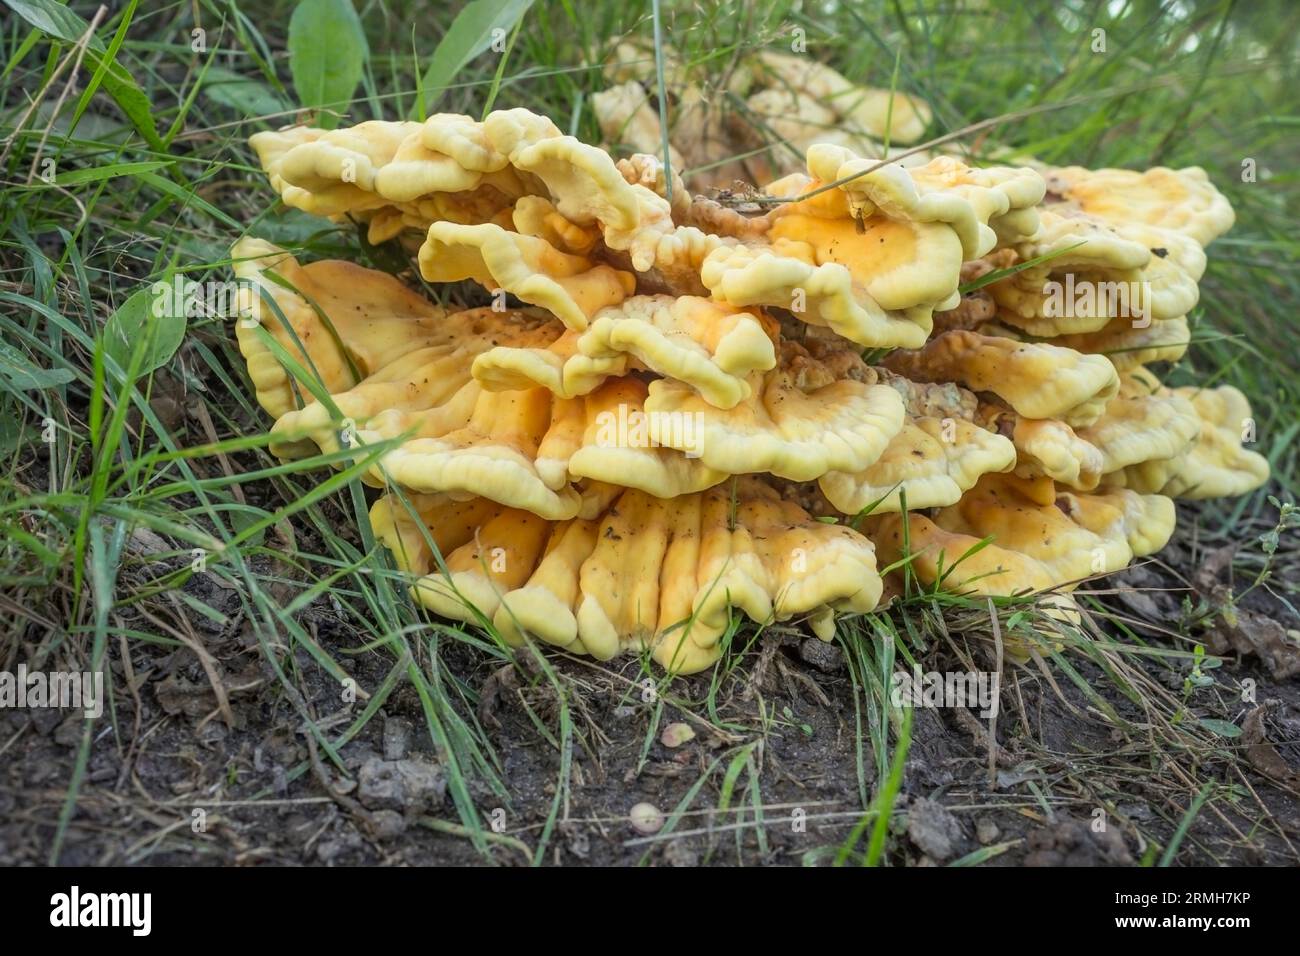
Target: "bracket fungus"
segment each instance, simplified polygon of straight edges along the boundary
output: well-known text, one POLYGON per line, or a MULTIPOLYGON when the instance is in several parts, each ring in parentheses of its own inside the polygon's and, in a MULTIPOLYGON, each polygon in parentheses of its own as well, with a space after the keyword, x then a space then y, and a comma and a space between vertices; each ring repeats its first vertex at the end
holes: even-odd
MULTIPOLYGON (((427 284, 472 281, 483 288, 476 308, 437 306, 402 278, 334 259, 307 263, 262 239, 242 238, 231 253, 242 281, 236 331, 259 403, 273 417, 271 451, 286 459, 333 451, 337 461, 365 457, 364 481, 382 489, 370 519, 421 603, 437 614, 493 628, 511 644, 531 638, 601 659, 644 649, 671 672, 697 671, 718 659, 738 613, 758 623, 802 620, 830 640, 836 615, 873 612, 886 592, 877 563, 906 561, 924 586, 991 596, 1064 589, 1161 549, 1175 527, 1174 498, 1242 494, 1268 479, 1268 462, 1245 446, 1251 409, 1237 389, 1167 388, 1154 368, 1183 357, 1206 244, 1232 224, 1232 210, 1200 171, 974 166, 950 154, 884 163, 882 141, 915 142, 931 119, 923 101, 859 87, 810 59, 763 53, 734 71, 731 89, 804 155, 797 168, 769 162, 753 193, 767 202, 743 208, 688 194, 705 170, 733 141, 689 66, 667 61, 677 115, 669 170, 652 154, 616 159, 522 108, 326 131, 297 126, 252 137, 271 186, 289 206, 366 228, 370 242, 398 242, 427 284), (1136 283, 1132 300, 1061 312, 1048 290, 1052 283, 1136 283)), ((594 102, 608 140, 648 151, 663 145, 636 49, 621 49, 606 71, 616 86, 594 102)))

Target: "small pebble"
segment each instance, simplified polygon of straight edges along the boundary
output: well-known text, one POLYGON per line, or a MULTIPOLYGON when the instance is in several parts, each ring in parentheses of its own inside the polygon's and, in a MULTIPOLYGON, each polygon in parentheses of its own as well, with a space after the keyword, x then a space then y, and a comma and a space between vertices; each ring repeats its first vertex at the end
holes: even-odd
POLYGON ((665 820, 663 813, 656 807, 650 803, 642 802, 633 806, 629 812, 629 819, 634 829, 643 834, 649 835, 658 832, 664 824, 665 820))
POLYGON ((411 736, 411 723, 401 718, 390 717, 384 720, 382 736, 384 759, 389 761, 402 760, 408 756, 411 736))
POLYGON ((661 743, 667 748, 677 748, 695 738, 696 734, 692 728, 685 722, 675 722, 666 726, 661 735, 661 743))

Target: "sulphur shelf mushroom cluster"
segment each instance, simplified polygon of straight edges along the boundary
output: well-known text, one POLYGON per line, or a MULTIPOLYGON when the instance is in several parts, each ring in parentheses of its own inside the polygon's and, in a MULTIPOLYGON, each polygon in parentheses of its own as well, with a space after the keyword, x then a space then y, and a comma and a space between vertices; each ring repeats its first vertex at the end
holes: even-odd
MULTIPOLYGON (((861 157, 879 159, 902 152, 898 147, 919 140, 931 118, 929 106, 921 99, 852 83, 839 72, 809 56, 766 48, 738 54, 720 71, 714 57, 688 63, 670 46, 663 48, 664 92, 669 105, 669 165, 684 174, 688 187, 703 189, 709 186, 767 182, 780 175, 803 170, 805 149, 819 142, 848 147, 861 157)), ((618 43, 602 67, 609 88, 593 95, 590 104, 607 143, 636 153, 659 154, 664 134, 658 114, 656 53, 652 45, 630 40, 618 43)), ((899 157, 904 164, 924 162, 910 157, 899 157)))
POLYGON ((810 144, 804 169, 762 186, 767 212, 751 217, 689 192, 650 154, 617 161, 529 111, 509 108, 481 120, 440 113, 423 122, 369 122, 331 132, 302 126, 256 134, 251 141, 273 187, 289 207, 363 224, 371 244, 395 239, 413 253, 426 283, 477 282, 490 305, 452 312, 391 275, 339 260, 303 263, 261 239, 242 238, 232 252, 242 289, 237 334, 259 402, 274 418, 272 452, 287 459, 328 451, 367 457, 366 480, 383 490, 370 520, 427 607, 448 618, 494 625, 509 642, 531 637, 601 659, 644 647, 669 671, 694 672, 714 662, 740 614, 759 622, 801 619, 828 640, 836 613, 869 613, 882 602, 881 567, 914 552, 912 570, 924 584, 988 595, 1058 589, 1160 550, 1175 527, 1173 496, 1239 495, 1267 479, 1267 463, 1240 440, 1251 411, 1237 389, 1168 389, 1147 366, 1183 355, 1206 244, 1232 224, 1232 210, 1199 169, 1144 171, 973 167, 947 156, 918 165, 878 164, 835 142, 810 144), (1136 283, 1142 315, 1057 313, 1046 291, 1054 281, 1136 283), (964 296, 960 286, 995 270, 1001 277, 964 296))

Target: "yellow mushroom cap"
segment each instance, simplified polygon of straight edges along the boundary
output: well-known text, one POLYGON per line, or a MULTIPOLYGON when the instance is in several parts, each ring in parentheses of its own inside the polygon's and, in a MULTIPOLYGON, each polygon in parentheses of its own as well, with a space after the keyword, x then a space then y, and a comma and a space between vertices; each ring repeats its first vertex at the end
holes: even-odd
POLYGON ((506 640, 520 644, 526 633, 565 649, 606 659, 646 645, 666 669, 689 674, 717 660, 733 607, 761 623, 809 615, 824 626, 834 611, 865 612, 875 607, 882 590, 871 542, 849 528, 819 522, 760 482, 742 478, 732 490, 720 488, 667 501, 626 490, 592 518, 548 523, 523 512, 432 497, 414 499, 418 520, 413 519, 400 501, 385 495, 372 509, 372 522, 381 541, 401 555, 401 565, 417 577, 413 592, 422 603, 443 616, 474 622, 492 621, 506 640), (444 558, 440 567, 424 537, 433 537, 444 558))
POLYGON ((924 221, 896 220, 880 215, 856 221, 849 217, 830 219, 788 211, 775 220, 768 232, 774 253, 799 259, 815 266, 834 262, 847 268, 854 280, 882 309, 901 310, 921 305, 937 306, 950 300, 956 291, 962 255, 958 240, 947 227, 924 221))
POLYGON ((421 274, 430 281, 457 281, 470 278, 490 291, 502 290, 553 313, 570 328, 584 329, 590 316, 601 308, 621 301, 634 290, 633 276, 581 256, 562 253, 541 238, 510 232, 494 224, 468 225, 438 221, 429 227, 427 240, 418 252, 421 274))
POLYGON ((672 498, 716 485, 729 475, 706 465, 697 450, 703 438, 693 419, 684 419, 688 427, 676 429, 670 421, 659 433, 645 410, 646 384, 636 377, 611 378, 581 397, 566 400, 541 387, 487 391, 465 376, 465 354, 421 349, 331 399, 330 408, 320 401, 281 417, 273 430, 273 450, 286 455, 311 452, 301 446, 308 441, 327 452, 346 447, 375 459, 362 477, 379 487, 393 482, 420 494, 442 494, 460 498, 476 495, 557 521, 585 514, 583 481, 642 490, 657 497, 672 498), (677 446, 669 447, 659 435, 671 435, 677 446))
POLYGON ((274 191, 278 194, 282 193, 285 185, 281 172, 284 157, 293 148, 304 143, 315 141, 326 134, 327 130, 306 126, 289 126, 273 131, 261 131, 250 136, 249 141, 274 191))
MULTIPOLYGON (((301 385, 302 407, 291 404, 278 413, 272 432, 271 452, 289 459, 320 451, 334 452, 345 442, 358 445, 407 433, 437 436, 468 424, 481 394, 468 375, 471 361, 494 342, 509 341, 522 345, 557 335, 558 323, 533 314, 477 309, 446 316, 438 309, 434 318, 413 322, 409 314, 368 311, 374 299, 363 296, 371 279, 382 289, 392 280, 386 274, 364 270, 341 273, 344 293, 360 294, 356 300, 337 303, 327 295, 313 301, 346 318, 342 328, 362 343, 348 349, 361 378, 354 383, 350 372, 323 379, 315 392, 301 385), (320 398, 315 396, 321 387, 330 394, 320 398)), ((274 394, 295 397, 285 381, 274 394)), ((374 481, 382 484, 382 473, 375 472, 374 481)), ((424 301, 410 293, 417 304, 424 301)), ((334 341, 318 333, 317 338, 334 341)))
POLYGON ((1115 319, 1098 331, 1053 337, 1052 343, 1067 347, 1079 352, 1106 356, 1119 372, 1123 373, 1136 367, 1161 361, 1176 362, 1184 356, 1190 343, 1190 330, 1185 316, 1137 326, 1128 318, 1115 319))
POLYGON ((869 508, 872 515, 902 510, 904 495, 908 509, 922 509, 953 504, 985 473, 1007 471, 1016 464, 1016 448, 1007 438, 962 419, 922 417, 908 419, 877 462, 859 473, 831 472, 821 478, 819 484, 828 501, 838 510, 846 514, 855 514, 869 508))
MULTIPOLYGON (((608 143, 626 145, 636 153, 655 154, 662 149, 663 135, 657 110, 651 107, 644 89, 638 81, 631 80, 593 94, 590 102, 602 134, 608 143)), ((685 167, 681 156, 670 144, 670 162, 673 169, 680 171, 685 167)))
POLYGON ((546 347, 502 345, 489 350, 473 359, 472 376, 488 391, 501 391, 544 387, 560 398, 572 398, 590 393, 611 376, 621 376, 628 371, 628 354, 612 353, 596 359, 578 352, 579 339, 582 333, 567 330, 546 347))
POLYGON ((905 514, 887 514, 866 520, 867 533, 880 550, 882 558, 893 563, 909 558, 908 565, 925 586, 941 586, 944 590, 956 593, 971 593, 983 596, 1007 596, 1050 590, 1059 584, 1049 570, 1028 555, 984 541, 984 537, 946 530, 921 514, 909 512, 905 514))
POLYGON ((994 249, 999 237, 988 222, 1016 210, 1032 208, 1042 200, 1046 188, 1042 177, 1032 169, 1003 167, 973 168, 950 156, 940 156, 923 165, 910 167, 860 157, 844 147, 823 143, 810 146, 807 155, 808 170, 815 179, 825 183, 848 180, 838 187, 844 193, 851 218, 863 219, 879 215, 900 221, 948 224, 960 240, 964 259, 977 259, 994 249))
POLYGON ((1044 343, 1028 343, 956 329, 937 336, 917 352, 892 352, 886 363, 892 369, 920 381, 955 381, 974 391, 995 393, 1025 418, 1058 419, 1072 426, 1087 425, 1099 418, 1108 402, 1119 392, 1119 378, 1112 364, 1103 356, 1085 355, 1063 347, 1044 343))
POLYGON ((716 299, 736 305, 762 305, 788 309, 809 324, 827 326, 850 340, 871 347, 919 348, 931 331, 933 311, 956 307, 963 259, 983 254, 998 240, 988 221, 1030 208, 1043 196, 1043 179, 1030 169, 973 169, 947 156, 913 169, 864 159, 843 148, 820 142, 807 150, 811 177, 794 175, 767 186, 770 196, 792 200, 769 211, 765 228, 708 250, 700 269, 700 279, 716 299), (856 176, 830 190, 825 184, 856 176))
POLYGON ((636 229, 640 219, 640 207, 636 189, 626 182, 610 157, 602 150, 582 143, 573 137, 561 135, 550 121, 521 109, 490 112, 483 124, 489 141, 515 168, 535 176, 544 183, 557 210, 569 220, 580 225, 597 222, 609 228, 620 230, 636 229))
POLYGON ((1212 390, 1189 387, 1168 390, 1172 395, 1190 402, 1201 423, 1200 434, 1185 455, 1171 459, 1144 463, 1127 468, 1119 478, 1127 487, 1142 491, 1155 491, 1176 497, 1195 499, 1242 495, 1267 482, 1270 472, 1268 460, 1258 453, 1243 447, 1244 440, 1253 439, 1255 428, 1249 402, 1239 390, 1231 386, 1221 386, 1212 390))
POLYGON ((426 573, 415 583, 415 596, 425 606, 444 617, 479 624, 490 622, 500 606, 501 594, 517 588, 527 580, 545 546, 553 524, 527 511, 505 509, 475 528, 472 539, 443 555, 445 570, 437 568, 435 573, 426 573))
POLYGON ((267 172, 286 204, 319 215, 334 215, 382 206, 386 201, 375 190, 376 175, 395 155, 404 139, 420 129, 418 123, 379 121, 368 121, 349 128, 321 131, 309 136, 289 131, 273 134, 255 134, 252 141, 267 172), (279 154, 286 137, 299 136, 304 140, 279 154))
POLYGON ((511 219, 516 231, 524 235, 533 236, 543 239, 562 252, 585 256, 590 253, 600 237, 599 231, 591 227, 583 227, 563 217, 548 199, 538 196, 521 196, 515 203, 511 212, 511 219))
POLYGON ((1141 172, 1122 169, 1089 170, 1073 166, 1049 169, 1046 173, 1051 190, 1089 215, 1112 222, 1138 222, 1183 233, 1205 246, 1231 227, 1235 218, 1231 205, 1209 181, 1207 174, 1198 166, 1178 170, 1157 167, 1141 172))
MULTIPOLYGON (((1107 541, 1123 539, 1134 557, 1148 556, 1163 548, 1171 536, 1176 522, 1176 510, 1172 499, 1162 495, 1144 495, 1122 489, 1112 489, 1092 494, 1064 493, 1058 497, 1057 504, 1076 523, 1107 541)), ((1106 571, 1117 570, 1128 562, 1126 557, 1114 567, 1106 567, 1106 571)))
POLYGON ((695 297, 633 296, 619 305, 600 310, 576 343, 580 353, 595 360, 626 353, 663 376, 691 385, 710 403, 723 408, 732 407, 750 394, 749 374, 775 368, 776 356, 768 321, 758 314, 695 297))
POLYGON ((373 418, 366 428, 358 430, 358 440, 363 446, 388 438, 397 438, 414 428, 414 436, 385 452, 375 467, 377 480, 389 480, 420 493, 439 492, 462 496, 477 495, 548 518, 563 519, 577 515, 581 498, 567 483, 554 488, 538 469, 539 449, 553 421, 554 399, 545 389, 485 393, 473 382, 464 389, 477 396, 470 417, 462 426, 446 430, 444 421, 431 428, 428 419, 391 410, 373 418))
POLYGON ((1104 539, 1088 529, 1077 524, 1058 508, 1050 480, 1045 481, 1047 501, 1036 495, 1045 485, 1039 482, 1026 483, 1008 476, 991 475, 986 477, 958 503, 936 516, 936 522, 947 529, 981 537, 992 536, 998 546, 1031 556, 1050 572, 1055 584, 1067 584, 1094 574, 1123 567, 1131 557, 1126 540, 1121 538, 1104 539))
POLYGON ((376 538, 385 544, 400 569, 423 575, 438 566, 438 561, 473 538, 479 527, 510 509, 481 497, 457 502, 443 495, 407 494, 404 501, 396 495, 382 495, 370 509, 370 521, 376 538), (437 521, 429 524, 424 517, 437 514, 437 521))
POLYGON ((980 407, 979 417, 983 423, 1012 439, 1016 452, 1016 475, 1025 478, 1049 477, 1059 484, 1088 492, 1098 486, 1105 466, 1105 458, 1096 446, 1080 438, 1074 429, 1062 422, 1050 419, 1028 419, 1000 405, 987 403, 980 407))
POLYGON ((723 246, 709 253, 699 274, 715 299, 738 307, 763 306, 786 308, 808 324, 826 326, 851 341, 870 347, 920 347, 932 329, 932 314, 935 309, 948 306, 957 289, 954 277, 951 295, 943 300, 891 311, 879 304, 846 266, 837 262, 815 263, 815 250, 810 246, 797 250, 786 242, 783 251, 799 251, 802 256, 786 255, 765 247, 723 246))
POLYGON ((423 136, 426 127, 419 127, 404 138, 388 162, 374 173, 374 190, 391 202, 400 203, 410 202, 435 193, 451 193, 467 191, 476 187, 484 180, 482 171, 467 168, 451 157, 428 147, 423 136))
POLYGON ((443 321, 446 313, 387 274, 340 260, 325 260, 302 266, 289 253, 263 240, 245 237, 232 246, 233 271, 241 284, 236 302, 236 334, 261 406, 277 418, 298 406, 297 395, 308 401, 313 395, 305 383, 293 380, 277 356, 258 331, 265 331, 328 392, 340 392, 365 376, 414 349, 453 342, 456 334, 443 321))
POLYGON ((646 404, 652 436, 661 444, 685 450, 683 423, 692 423, 689 431, 698 436, 698 454, 705 465, 728 474, 767 473, 797 481, 816 479, 830 471, 858 472, 876 461, 903 424, 903 402, 896 391, 887 386, 835 379, 831 370, 791 343, 784 343, 778 367, 769 372, 754 373, 750 396, 728 410, 713 406, 688 386, 667 378, 651 383, 646 404))
POLYGON ((671 433, 677 447, 669 447, 657 438, 653 417, 645 411, 647 386, 637 378, 631 377, 609 381, 583 399, 574 403, 574 425, 560 436, 554 428, 543 443, 541 453, 557 460, 567 457, 565 466, 572 479, 584 478, 639 490, 660 498, 672 498, 709 488, 725 480, 728 473, 709 467, 699 455, 705 436, 696 429, 693 419, 682 418, 683 427, 677 429, 671 421, 664 426, 664 433, 671 433))
MULTIPOLYGON (((419 137, 426 148, 450 157, 466 169, 484 173, 500 172, 509 165, 509 159, 495 146, 484 124, 462 114, 439 113, 429 116, 424 123, 419 137)), ((558 136, 560 131, 544 117, 534 117, 533 122, 539 130, 558 136)))
POLYGON ((772 88, 790 87, 799 90, 808 96, 829 106, 840 116, 849 119, 866 133, 877 139, 887 138, 896 143, 909 144, 920 138, 931 119, 930 107, 922 99, 904 94, 855 85, 834 69, 808 56, 787 54, 763 49, 758 54, 759 69, 769 72, 776 80, 772 88))
POLYGON ((1199 434, 1202 424, 1191 402, 1177 396, 1120 392, 1106 407, 1101 417, 1094 423, 1078 430, 1078 437, 1094 446, 1102 453, 1104 475, 1147 461, 1171 459, 1187 453, 1199 434))
MULTIPOLYGON (((1010 246, 1021 263, 1017 272, 992 282, 988 287, 1004 320, 1037 337, 1094 332, 1118 317, 1144 321, 1149 306, 1154 306, 1145 269, 1153 262, 1153 252, 1141 243, 1126 238, 1108 224, 1085 217, 1066 217, 1048 209, 1040 214, 1040 229, 1031 236, 1010 246), (1033 265, 1022 264, 1041 259, 1033 265)), ((1185 279, 1183 301, 1190 284, 1191 305, 1195 305, 1196 281, 1185 279)), ((1160 318, 1172 318, 1185 313, 1189 305, 1168 315, 1161 311, 1160 318)), ((1178 300, 1160 299, 1161 306, 1178 300)))
POLYGON ((565 398, 588 394, 610 375, 623 375, 630 368, 645 368, 692 386, 711 404, 730 408, 750 394, 749 373, 773 368, 776 363, 774 346, 775 324, 760 313, 748 312, 690 296, 647 295, 633 297, 597 312, 584 333, 567 333, 545 350, 499 347, 475 360, 474 376, 491 390, 542 386, 565 398))
POLYGON ((891 561, 904 557, 907 543, 914 558, 910 564, 922 582, 952 590, 974 589, 978 594, 1005 595, 1073 585, 1085 578, 1123 568, 1136 553, 1149 554, 1165 545, 1174 528, 1174 509, 1170 499, 1116 488, 1103 494, 1057 493, 1050 478, 1027 481, 1008 475, 986 475, 956 504, 939 510, 930 518, 914 514, 867 519, 868 532, 891 561))

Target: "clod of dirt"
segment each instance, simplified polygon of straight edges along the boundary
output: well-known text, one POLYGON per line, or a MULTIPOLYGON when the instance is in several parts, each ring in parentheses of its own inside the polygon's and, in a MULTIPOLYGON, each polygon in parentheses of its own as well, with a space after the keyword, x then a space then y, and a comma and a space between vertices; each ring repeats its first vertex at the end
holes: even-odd
POLYGON ((31 711, 32 723, 40 735, 49 736, 63 720, 63 715, 59 710, 51 708, 37 708, 31 711))
POLYGON ((374 756, 363 764, 358 775, 358 800, 369 810, 394 810, 406 812, 418 812, 439 807, 445 801, 446 777, 441 767, 422 759, 384 760, 374 756))
POLYGON ((571 822, 560 825, 560 831, 568 851, 579 860, 586 860, 591 852, 591 846, 590 831, 584 826, 571 822))
POLYGON ((195 730, 196 740, 203 746, 210 749, 219 748, 229 738, 229 730, 223 722, 213 720, 203 724, 195 730))
POLYGON ((1024 866, 1046 867, 1065 866, 1131 866, 1134 861, 1119 832, 1109 827, 1099 832, 1094 830, 1089 822, 1073 819, 1064 819, 1054 825, 1045 826, 1029 832, 1026 844, 1027 854, 1024 860, 1024 866))
POLYGON ((643 802, 633 806, 629 812, 629 819, 634 829, 640 833, 648 835, 658 832, 664 824, 665 820, 663 813, 651 803, 643 802))
POLYGON ((382 840, 393 839, 403 834, 406 829, 406 820, 401 814, 393 810, 379 810, 372 814, 369 821, 369 825, 371 832, 376 839, 382 840))
POLYGON ((253 753, 253 768, 260 773, 292 765, 302 758, 305 753, 287 727, 279 727, 271 730, 255 747, 253 753))
POLYGON ((912 842, 927 856, 937 862, 945 862, 957 856, 966 840, 965 834, 959 819, 941 804, 926 798, 919 798, 912 803, 907 814, 907 833, 912 842))
POLYGON ((154 693, 157 700, 167 714, 173 716, 181 714, 193 718, 200 718, 216 709, 217 705, 216 697, 209 684, 192 682, 179 674, 174 673, 168 675, 154 685, 154 693))
POLYGON ((661 735, 661 743, 667 748, 677 748, 695 738, 696 734, 689 724, 682 722, 675 722, 666 726, 661 735))
POLYGON ((384 720, 382 736, 383 740, 384 760, 402 760, 408 755, 412 730, 410 722, 401 718, 389 717, 384 720))
POLYGON ((74 714, 64 719, 57 727, 54 732, 53 737, 56 742, 67 747, 75 747, 80 745, 84 724, 84 718, 79 714, 74 714))
POLYGON ((825 642, 815 638, 807 638, 800 643, 798 650, 798 655, 801 660, 820 671, 827 673, 834 673, 843 669, 844 665, 843 654, 840 648, 834 644, 825 642))
POLYGON ((126 541, 126 549, 137 554, 154 555, 161 554, 165 552, 174 551, 174 547, 158 534, 146 528, 138 527, 131 532, 126 541))
POLYGON ((318 859, 321 863, 330 864, 350 851, 362 849, 363 843, 361 836, 353 830, 344 830, 336 838, 324 840, 318 844, 316 854, 318 859))
POLYGON ((687 839, 678 839, 671 841, 663 850, 663 859, 670 867, 696 867, 699 863, 699 855, 687 839))

